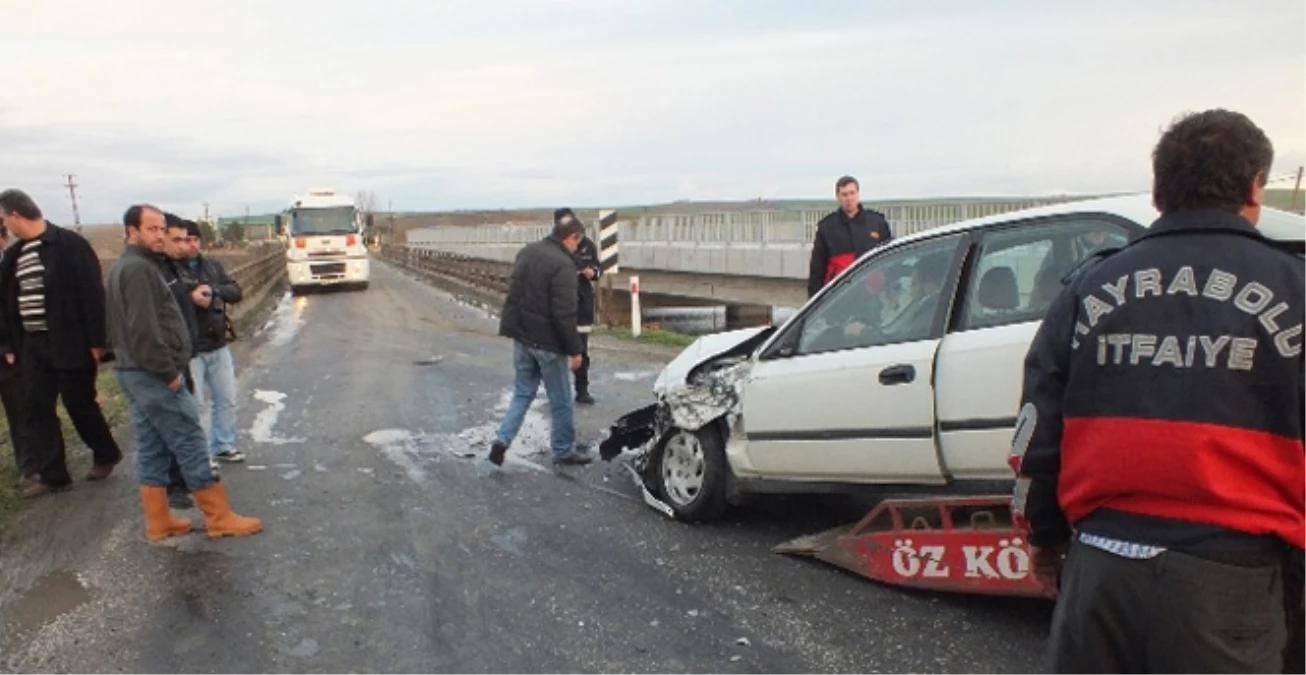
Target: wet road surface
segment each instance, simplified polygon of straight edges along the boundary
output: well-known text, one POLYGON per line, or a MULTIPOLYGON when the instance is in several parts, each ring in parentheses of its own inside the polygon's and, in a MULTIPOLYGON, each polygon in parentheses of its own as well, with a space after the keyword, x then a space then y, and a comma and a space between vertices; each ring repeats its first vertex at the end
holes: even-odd
MULTIPOLYGON (((483 459, 510 387, 510 343, 496 336, 493 316, 377 261, 369 291, 283 298, 261 336, 240 344, 240 442, 249 462, 222 469, 235 510, 264 518, 266 531, 252 538, 211 542, 198 533, 157 546, 146 545, 132 467, 126 465, 106 484, 86 485, 36 504, 0 551, 0 669, 24 671, 137 672, 647 672, 1029 672, 1037 668, 1051 607, 1039 602, 919 593, 884 587, 822 564, 770 553, 775 543, 857 518, 856 508, 831 498, 765 500, 709 526, 676 524, 643 505, 627 474, 608 463, 556 470, 547 459, 548 420, 542 406, 533 410, 502 470, 483 459)), ((594 350, 595 407, 577 409, 580 438, 593 441, 615 417, 649 401, 652 379, 670 355, 641 353, 614 345, 594 350)))

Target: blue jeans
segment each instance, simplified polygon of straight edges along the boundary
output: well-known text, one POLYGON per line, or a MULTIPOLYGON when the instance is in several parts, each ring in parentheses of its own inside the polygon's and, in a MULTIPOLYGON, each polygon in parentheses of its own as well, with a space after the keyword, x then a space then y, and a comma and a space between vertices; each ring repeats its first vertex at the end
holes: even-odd
POLYGON ((169 482, 169 468, 172 456, 176 457, 187 486, 193 491, 211 486, 217 479, 210 466, 205 437, 195 399, 184 386, 174 393, 156 376, 143 371, 118 370, 116 374, 120 386, 129 400, 132 421, 136 431, 138 448, 137 458, 138 480, 144 486, 167 486, 169 482))
POLYGON ((217 350, 200 353, 192 359, 190 368, 195 382, 195 395, 198 401, 207 401, 211 409, 211 420, 201 413, 201 420, 209 436, 209 454, 214 455, 230 452, 234 449, 236 434, 236 378, 234 370, 234 363, 230 349, 225 346, 217 350))
POLYGON ((536 397, 539 385, 543 382, 550 405, 552 418, 551 429, 552 452, 555 457, 562 457, 575 451, 575 435, 571 375, 568 357, 554 352, 532 348, 519 341, 514 341, 514 365, 515 375, 512 398, 506 415, 496 433, 496 440, 509 447, 518 433, 528 410, 536 397))

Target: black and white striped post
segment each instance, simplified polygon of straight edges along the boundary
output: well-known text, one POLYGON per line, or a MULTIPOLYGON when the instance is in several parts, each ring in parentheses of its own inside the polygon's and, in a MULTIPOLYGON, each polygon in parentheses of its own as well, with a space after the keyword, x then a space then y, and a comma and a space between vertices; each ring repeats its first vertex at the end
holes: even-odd
POLYGON ((605 312, 605 308, 611 308, 612 287, 613 283, 611 276, 619 272, 619 229, 616 210, 601 210, 599 214, 597 244, 599 251, 599 262, 603 281, 599 298, 599 315, 608 324, 613 323, 605 312))
POLYGON ((617 214, 615 210, 599 211, 599 238, 598 245, 601 270, 603 274, 615 273, 619 272, 619 227, 617 221, 617 214))

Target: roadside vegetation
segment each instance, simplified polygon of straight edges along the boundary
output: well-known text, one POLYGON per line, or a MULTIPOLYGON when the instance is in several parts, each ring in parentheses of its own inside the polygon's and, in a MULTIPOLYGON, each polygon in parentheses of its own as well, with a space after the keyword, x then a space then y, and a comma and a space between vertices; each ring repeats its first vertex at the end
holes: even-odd
POLYGON ((677 348, 683 348, 688 346, 696 340, 698 336, 659 329, 642 329, 640 337, 635 337, 630 329, 625 327, 613 328, 604 327, 595 329, 596 334, 614 337, 621 340, 645 344, 677 348))

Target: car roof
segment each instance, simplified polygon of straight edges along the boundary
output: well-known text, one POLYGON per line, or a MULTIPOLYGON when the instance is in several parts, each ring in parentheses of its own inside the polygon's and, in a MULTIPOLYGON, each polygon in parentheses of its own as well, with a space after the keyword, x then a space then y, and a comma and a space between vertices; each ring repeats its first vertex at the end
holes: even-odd
MULTIPOLYGON (((1149 227, 1160 215, 1153 204, 1150 192, 1065 202, 976 218, 930 229, 894 240, 898 244, 937 236, 983 228, 992 225, 1009 223, 1013 221, 1079 213, 1101 213, 1118 216, 1149 227)), ((1263 207, 1260 219, 1257 225, 1259 231, 1268 238, 1288 242, 1301 242, 1306 239, 1306 217, 1281 210, 1263 207)))

